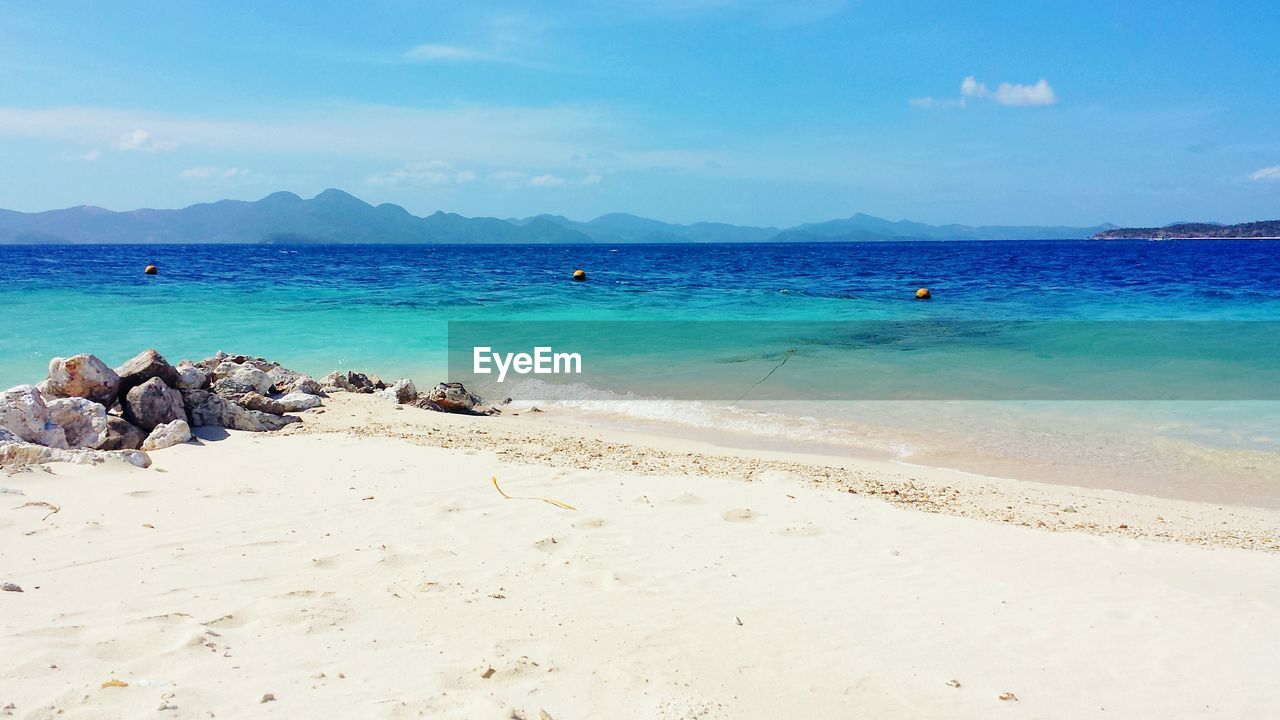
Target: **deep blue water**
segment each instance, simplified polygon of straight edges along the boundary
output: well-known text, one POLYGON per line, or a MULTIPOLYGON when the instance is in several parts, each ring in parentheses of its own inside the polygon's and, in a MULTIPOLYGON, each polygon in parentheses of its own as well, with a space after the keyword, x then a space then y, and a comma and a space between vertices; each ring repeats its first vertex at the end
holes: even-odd
POLYGON ((15 383, 40 373, 49 356, 91 350, 113 363, 151 345, 172 356, 203 356, 221 348, 270 354, 317 372, 337 363, 381 367, 386 374, 440 364, 444 320, 457 319, 767 319, 775 320, 966 319, 1280 319, 1280 244, 1264 242, 915 242, 779 245, 465 246, 0 246, 0 383, 15 383), (910 300, 917 287, 930 287, 936 300, 925 304, 910 300), (568 280, 575 267, 589 271, 587 284, 568 280), (156 277, 142 275, 142 267, 154 263, 161 269, 156 277))

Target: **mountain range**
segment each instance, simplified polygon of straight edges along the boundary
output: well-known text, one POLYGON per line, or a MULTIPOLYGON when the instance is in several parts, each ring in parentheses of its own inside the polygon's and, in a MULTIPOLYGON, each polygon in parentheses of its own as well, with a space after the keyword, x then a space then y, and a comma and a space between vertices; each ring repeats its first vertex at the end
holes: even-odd
POLYGON ((466 217, 442 211, 419 217, 394 204, 371 205, 341 190, 329 189, 308 200, 290 192, 277 192, 256 201, 225 200, 170 210, 143 209, 119 212, 88 206, 32 213, 0 210, 0 244, 231 243, 690 243, 942 240, 1081 239, 1111 230, 1115 225, 1084 227, 928 225, 905 220, 891 221, 860 213, 848 218, 782 228, 745 226, 708 222, 681 225, 620 213, 608 214, 583 223, 556 215, 515 218, 466 217))

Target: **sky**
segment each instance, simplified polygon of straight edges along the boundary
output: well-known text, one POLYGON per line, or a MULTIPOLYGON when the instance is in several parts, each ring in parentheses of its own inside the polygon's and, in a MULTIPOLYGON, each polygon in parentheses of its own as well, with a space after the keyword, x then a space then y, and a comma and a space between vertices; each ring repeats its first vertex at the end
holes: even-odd
POLYGON ((352 3, 170 2, 68 2, 0 4, 0 208, 33 211, 87 204, 117 209, 178 207, 225 198, 252 200, 283 189, 308 197, 334 186, 374 203, 394 202, 419 215, 441 210, 475 216, 520 217, 547 212, 582 220, 609 212, 628 212, 674 222, 706 220, 781 227, 862 213, 938 224, 1149 225, 1195 220, 1230 222, 1280 218, 1280 3, 1266 0, 1209 3, 1172 0, 995 2, 687 0, 546 0, 534 3, 371 1, 352 3))

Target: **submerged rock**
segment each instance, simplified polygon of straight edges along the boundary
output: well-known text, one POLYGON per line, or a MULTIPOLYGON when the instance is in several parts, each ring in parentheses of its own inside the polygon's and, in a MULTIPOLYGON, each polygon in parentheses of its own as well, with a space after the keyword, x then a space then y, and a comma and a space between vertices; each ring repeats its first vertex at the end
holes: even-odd
POLYGON ((295 412, 320 406, 322 402, 320 397, 314 394, 298 391, 287 394, 277 400, 285 412, 295 412))
POLYGON ((192 427, 218 427, 257 432, 278 430, 287 425, 302 420, 295 416, 273 414, 247 409, 212 392, 200 390, 182 391, 181 395, 192 427))
POLYGON ((186 420, 174 420, 174 421, 156 426, 142 444, 141 449, 145 451, 152 451, 166 448, 189 441, 192 437, 190 428, 186 420))
POLYGON ((0 394, 0 425, 22 441, 55 448, 68 448, 67 439, 64 430, 52 421, 48 408, 41 394, 33 385, 21 385, 9 389, 0 394))
POLYGON ((109 429, 106 408, 100 404, 81 397, 52 399, 46 403, 51 421, 62 429, 65 436, 67 446, 73 448, 99 448, 107 438, 109 429))
POLYGON ((115 370, 120 380, 119 387, 119 393, 123 396, 131 389, 153 378, 158 378, 171 388, 177 388, 181 379, 179 372, 171 365, 154 349, 148 349, 126 362, 115 370))
POLYGON ((51 360, 47 380, 41 390, 52 397, 82 397, 101 404, 105 407, 111 407, 116 402, 120 381, 120 377, 93 354, 80 354, 67 358, 56 357, 51 360))
POLYGON ((98 449, 105 450, 139 450, 149 434, 133 425, 123 418, 115 415, 107 415, 106 419, 108 428, 105 440, 100 444, 98 449))
POLYGON ((148 433, 158 425, 185 418, 186 414, 181 393, 169 387, 159 377, 153 378, 130 390, 121 401, 124 418, 148 433))

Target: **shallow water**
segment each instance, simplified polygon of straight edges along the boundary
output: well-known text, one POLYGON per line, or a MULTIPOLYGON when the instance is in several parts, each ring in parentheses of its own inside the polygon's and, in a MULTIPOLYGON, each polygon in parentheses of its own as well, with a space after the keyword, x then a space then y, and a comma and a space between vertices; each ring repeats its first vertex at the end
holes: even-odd
MULTIPOLYGON (((1261 242, 915 242, 779 245, 543 246, 0 246, 0 386, 43 378, 49 357, 90 351, 113 365, 150 346, 172 359, 204 357, 219 349, 264 355, 317 375, 342 366, 433 381, 445 371, 448 320, 756 320, 799 324, 881 321, 944 333, 953 321, 1199 321, 1280 322, 1280 244, 1261 242), (933 302, 912 301, 916 287, 931 287, 933 302), (590 274, 588 283, 569 282, 569 273, 580 266, 590 274), (161 269, 153 278, 140 271, 152 262, 161 269)), ((733 433, 760 441, 816 445, 1003 474, 1150 491, 1159 494, 1273 504, 1280 493, 1280 403, 1215 400, 1188 402, 1042 402, 1031 399, 970 402, 938 392, 913 402, 814 402, 855 368, 863 378, 909 366, 899 345, 820 337, 762 386, 771 393, 734 403, 745 383, 776 366, 780 348, 688 342, 674 348, 653 337, 651 365, 666 363, 673 393, 657 382, 630 396, 609 382, 555 386, 526 382, 499 391, 625 422, 675 422, 698 432, 733 433), (704 397, 675 391, 682 377, 704 397), (689 374, 691 358, 708 361, 689 374)), ((957 348, 940 335, 912 338, 943 358, 951 386, 997 381, 1021 388, 1036 378, 1016 362, 993 354, 1000 344, 968 337, 957 348)), ((1215 369, 1181 368, 1189 382, 1200 376, 1252 382, 1250 373, 1275 373, 1276 359, 1252 342, 1215 369)), ((1111 349, 1080 357, 1091 362, 1122 354, 1111 349)), ((1208 344, 1229 348, 1231 336, 1208 344)))

